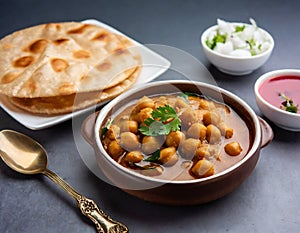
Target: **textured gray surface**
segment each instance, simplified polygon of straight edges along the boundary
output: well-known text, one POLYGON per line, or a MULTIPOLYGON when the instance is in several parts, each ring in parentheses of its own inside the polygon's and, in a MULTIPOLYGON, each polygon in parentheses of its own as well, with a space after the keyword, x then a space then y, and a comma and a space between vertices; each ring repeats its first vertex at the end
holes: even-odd
MULTIPOLYGON (((299 37, 299 14, 300 6, 298 1, 249 1, 245 0, 235 1, 219 1, 215 0, 205 1, 115 1, 87 0, 83 1, 71 0, 66 1, 14 0, 6 1, 0 0, 0 37, 27 26, 51 21, 80 20, 92 18, 108 23, 144 44, 161 44, 176 47, 189 53, 205 64, 209 69, 219 86, 229 90, 243 98, 257 113, 261 115, 255 102, 253 90, 253 85, 257 77, 270 70, 285 68, 300 68, 299 57, 300 52, 299 37), (199 44, 200 33, 207 27, 215 23, 217 17, 232 21, 247 21, 249 17, 255 18, 259 25, 271 32, 275 39, 275 49, 269 61, 261 68, 250 75, 242 77, 233 77, 222 74, 208 63, 199 44)), ((26 129, 0 109, 0 129, 8 128, 17 130, 31 136, 44 145, 49 155, 49 168, 53 170, 85 195, 95 200, 101 208, 115 218, 127 224, 132 232, 180 233, 185 232, 191 233, 206 232, 212 233, 231 232, 282 232, 295 233, 300 231, 300 204, 299 200, 300 186, 300 154, 300 134, 286 131, 278 128, 272 124, 275 136, 273 142, 261 151, 260 160, 251 176, 233 193, 212 203, 188 207, 168 207, 144 202, 135 198, 104 182, 92 173, 85 165, 81 156, 92 156, 91 148, 81 139, 79 126, 83 117, 77 118, 45 130, 33 131, 26 129)), ((42 176, 28 176, 17 174, 0 162, 0 233, 19 233, 96 232, 93 225, 80 212, 73 201, 49 180, 42 176)), ((175 73, 169 71, 158 79, 162 80, 178 78, 175 73)))

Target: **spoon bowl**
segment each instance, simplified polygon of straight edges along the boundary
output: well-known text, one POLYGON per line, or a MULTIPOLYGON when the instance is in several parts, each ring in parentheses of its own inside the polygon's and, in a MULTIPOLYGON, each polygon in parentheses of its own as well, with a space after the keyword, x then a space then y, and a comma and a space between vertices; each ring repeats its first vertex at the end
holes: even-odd
POLYGON ((38 143, 29 137, 14 131, 8 130, 4 130, 0 132, 0 140, 2 149, 0 149, 1 158, 9 167, 16 171, 20 173, 27 174, 36 174, 41 173, 46 170, 48 162, 47 154, 43 147, 38 143))
POLYGON ((45 175, 58 185, 76 201, 82 213, 93 221, 99 233, 124 233, 128 232, 128 228, 123 224, 112 219, 101 210, 98 207, 94 201, 80 194, 56 174, 47 168, 48 160, 47 154, 44 148, 37 142, 28 136, 12 130, 2 130, 0 133, 0 156, 5 163, 11 168, 16 171, 25 174, 38 174, 40 173, 45 175))

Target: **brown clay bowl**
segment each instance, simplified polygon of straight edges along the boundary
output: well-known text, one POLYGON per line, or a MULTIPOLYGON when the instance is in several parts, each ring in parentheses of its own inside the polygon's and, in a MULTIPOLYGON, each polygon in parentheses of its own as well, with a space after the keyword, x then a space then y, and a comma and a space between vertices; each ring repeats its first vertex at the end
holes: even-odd
POLYGON ((99 168, 108 179, 115 185, 130 194, 144 200, 156 203, 172 205, 191 205, 204 203, 212 201, 222 197, 236 189, 251 173, 255 167, 259 158, 261 148, 267 145, 273 139, 273 132, 270 126, 263 120, 258 117, 251 108, 241 99, 237 96, 225 90, 215 86, 199 82, 171 80, 167 81, 154 82, 134 88, 119 96, 106 105, 99 113, 93 114, 86 119, 82 126, 82 133, 84 137, 91 145, 94 149, 99 168), (218 101, 225 103, 235 110, 245 122, 250 132, 250 148, 245 156, 238 162, 224 171, 205 178, 192 180, 180 181, 173 180, 167 181, 142 175, 123 167, 111 158, 104 149, 100 140, 99 131, 100 128, 110 114, 132 100, 138 99, 146 95, 173 93, 178 91, 187 92, 192 92, 206 95, 218 101))

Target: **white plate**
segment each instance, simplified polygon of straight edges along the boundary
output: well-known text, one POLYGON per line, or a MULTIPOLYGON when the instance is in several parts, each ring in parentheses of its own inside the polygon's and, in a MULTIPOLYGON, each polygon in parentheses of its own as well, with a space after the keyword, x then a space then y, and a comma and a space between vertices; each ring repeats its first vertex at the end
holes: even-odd
MULTIPOLYGON (((98 25, 103 27, 114 33, 123 35, 130 39, 134 44, 138 46, 141 53, 142 59, 142 67, 141 72, 135 84, 136 85, 149 82, 159 76, 163 73, 170 67, 170 63, 168 60, 154 52, 148 48, 135 41, 122 33, 104 23, 98 21, 93 19, 89 19, 82 22, 85 23, 98 25)), ((0 106, 12 117, 17 121, 26 127, 33 130, 37 130, 46 128, 54 125, 60 123, 85 112, 89 111, 91 108, 81 110, 67 114, 56 116, 40 116, 31 114, 25 111, 21 110, 14 106, 10 103, 6 96, 0 95, 0 106)))

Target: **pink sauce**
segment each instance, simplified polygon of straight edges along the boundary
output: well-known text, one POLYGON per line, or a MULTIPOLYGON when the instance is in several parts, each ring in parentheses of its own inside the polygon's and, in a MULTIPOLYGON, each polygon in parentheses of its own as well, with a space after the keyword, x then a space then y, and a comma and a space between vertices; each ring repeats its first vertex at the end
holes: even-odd
POLYGON ((260 87, 259 90, 260 95, 268 102, 274 106, 280 108, 281 103, 285 101, 284 100, 283 98, 279 96, 279 93, 284 93, 287 97, 292 99, 294 103, 294 105, 299 105, 298 109, 298 113, 300 113, 300 76, 280 76, 264 81, 260 87))

